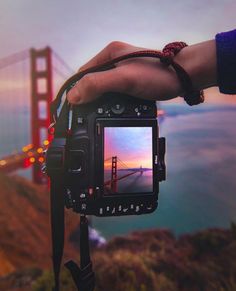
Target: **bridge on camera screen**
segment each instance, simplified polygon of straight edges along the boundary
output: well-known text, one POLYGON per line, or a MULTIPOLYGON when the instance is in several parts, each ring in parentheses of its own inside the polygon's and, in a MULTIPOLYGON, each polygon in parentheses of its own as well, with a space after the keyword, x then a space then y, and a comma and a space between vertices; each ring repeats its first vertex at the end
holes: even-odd
POLYGON ((118 188, 118 181, 122 180, 128 177, 137 173, 143 174, 144 170, 142 167, 142 165, 138 168, 131 168, 124 163, 120 158, 116 156, 113 156, 108 158, 103 162, 110 165, 110 179, 105 181, 104 184, 104 185, 108 191, 109 190, 114 193, 116 193, 118 188), (118 171, 120 171, 120 175, 118 177, 118 171))
POLYGON ((31 166, 32 172, 29 176, 32 176, 32 180, 36 183, 47 183, 47 177, 41 173, 41 167, 44 162, 44 157, 43 152, 50 143, 51 138, 48 134, 47 129, 50 124, 50 114, 49 107, 54 95, 67 78, 75 73, 58 54, 49 47, 47 47, 39 50, 33 49, 28 49, 0 59, 0 172, 10 173, 22 168, 25 169, 31 166))

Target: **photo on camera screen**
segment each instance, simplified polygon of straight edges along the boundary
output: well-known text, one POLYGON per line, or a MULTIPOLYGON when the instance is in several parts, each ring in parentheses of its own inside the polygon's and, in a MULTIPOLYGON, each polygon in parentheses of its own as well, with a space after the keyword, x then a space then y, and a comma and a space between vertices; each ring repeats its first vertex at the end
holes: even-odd
POLYGON ((152 127, 105 127, 104 130, 104 194, 110 195, 110 194, 148 193, 153 192, 153 160, 152 137, 152 127))

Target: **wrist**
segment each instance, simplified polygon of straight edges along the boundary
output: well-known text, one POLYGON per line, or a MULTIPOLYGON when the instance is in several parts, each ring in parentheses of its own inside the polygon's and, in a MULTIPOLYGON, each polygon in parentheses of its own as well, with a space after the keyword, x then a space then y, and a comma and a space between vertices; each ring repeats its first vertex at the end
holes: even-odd
POLYGON ((216 86, 217 84, 217 80, 216 57, 216 46, 214 40, 210 40, 205 42, 185 47, 175 56, 174 61, 183 67, 188 74, 191 79, 194 89, 198 90, 205 89, 209 87, 216 86))

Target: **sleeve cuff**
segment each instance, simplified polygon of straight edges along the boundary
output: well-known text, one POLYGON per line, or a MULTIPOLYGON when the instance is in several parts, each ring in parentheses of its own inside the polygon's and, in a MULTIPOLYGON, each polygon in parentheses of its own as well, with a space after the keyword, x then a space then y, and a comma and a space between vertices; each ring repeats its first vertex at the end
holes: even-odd
POLYGON ((216 42, 217 64, 217 73, 218 83, 219 89, 221 93, 230 94, 236 94, 236 30, 231 30, 233 31, 218 33, 215 38, 216 42))

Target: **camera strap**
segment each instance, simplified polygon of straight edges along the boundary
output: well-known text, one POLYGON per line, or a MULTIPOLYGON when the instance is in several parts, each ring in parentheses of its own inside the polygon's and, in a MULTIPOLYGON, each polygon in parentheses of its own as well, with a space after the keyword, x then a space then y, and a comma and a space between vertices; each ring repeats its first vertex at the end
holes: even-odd
POLYGON ((198 90, 194 89, 191 78, 184 68, 179 64, 174 61, 174 57, 184 48, 188 45, 184 42, 179 41, 167 44, 162 51, 154 50, 142 50, 122 55, 118 57, 112 59, 104 63, 94 66, 79 72, 70 77, 63 85, 59 91, 55 99, 51 105, 51 112, 53 115, 53 119, 56 123, 58 117, 57 110, 60 106, 62 101, 62 97, 65 91, 69 90, 72 87, 84 76, 89 73, 98 72, 107 70, 115 68, 115 64, 128 59, 144 57, 153 58, 157 58, 167 67, 171 66, 175 71, 184 91, 184 100, 190 105, 196 105, 200 103, 204 102, 204 94, 202 90, 198 90))
POLYGON ((69 270, 71 274, 75 284, 77 287, 79 291, 93 291, 95 287, 95 275, 93 271, 92 264, 90 257, 89 246, 89 242, 88 221, 86 217, 87 216, 81 215, 80 218, 80 269, 78 266, 75 262, 71 260, 66 263, 65 265, 69 270))
POLYGON ((50 192, 51 204, 51 224, 52 246, 52 259, 53 263, 54 281, 54 286, 53 291, 59 291, 59 280, 61 264, 62 259, 63 255, 64 243, 64 208, 65 200, 64 202, 65 188, 64 178, 60 175, 52 175, 51 178, 50 188, 51 188, 50 192))
MULTIPOLYGON (((53 291, 60 291, 60 275, 61 263, 63 255, 64 245, 65 216, 64 214, 66 186, 65 156, 66 154, 66 144, 68 140, 68 130, 69 118, 68 114, 69 110, 69 106, 66 101, 62 108, 60 117, 55 125, 54 138, 48 149, 46 158, 47 160, 47 172, 50 178, 51 225, 52 247, 52 255, 54 278, 54 286, 53 291)), ((80 291, 93 291, 95 286, 95 276, 92 267, 92 263, 90 258, 89 243, 88 220, 84 215, 81 215, 80 220, 80 267, 72 260, 66 263, 65 266, 70 272, 77 288, 80 291)))
MULTIPOLYGON (((59 291, 60 289, 59 279, 60 275, 61 263, 63 255, 64 243, 64 232, 65 226, 64 207, 65 203, 64 199, 65 195, 65 181, 63 177, 65 175, 51 175, 51 192, 51 222, 52 244, 52 255, 54 278, 54 286, 53 291, 59 291)), ((80 266, 79 268, 75 262, 71 260, 66 263, 65 266, 70 272, 77 288, 80 291, 93 291, 95 286, 95 275, 92 268, 92 263, 90 258, 89 241, 88 221, 85 215, 80 215, 80 266)))
MULTIPOLYGON (((198 104, 204 101, 203 91, 196 91, 188 74, 180 65, 173 60, 174 56, 183 48, 188 45, 182 42, 175 42, 165 46, 163 51, 151 50, 146 50, 138 51, 120 56, 107 62, 87 69, 77 73, 68 79, 61 88, 51 106, 51 116, 53 122, 48 130, 55 129, 55 133, 53 141, 49 148, 52 151, 57 162, 53 164, 51 169, 47 166, 47 172, 51 179, 51 220, 52 242, 52 255, 54 276, 55 284, 54 291, 59 291, 59 278, 64 246, 64 208, 65 202, 64 200, 66 191, 65 182, 64 160, 63 158, 65 153, 67 140, 70 135, 72 120, 72 107, 66 100, 59 115, 58 110, 61 107, 62 99, 66 91, 70 90, 82 77, 88 73, 103 71, 115 68, 115 64, 127 59, 145 57, 158 58, 161 62, 167 66, 171 66, 175 71, 186 94, 184 98, 189 105, 193 105, 198 104)), ((89 253, 88 222, 85 216, 81 216, 80 223, 80 253, 81 259, 79 268, 74 261, 68 261, 65 265, 70 271, 76 285, 79 291, 93 291, 95 286, 95 278, 89 253)))

